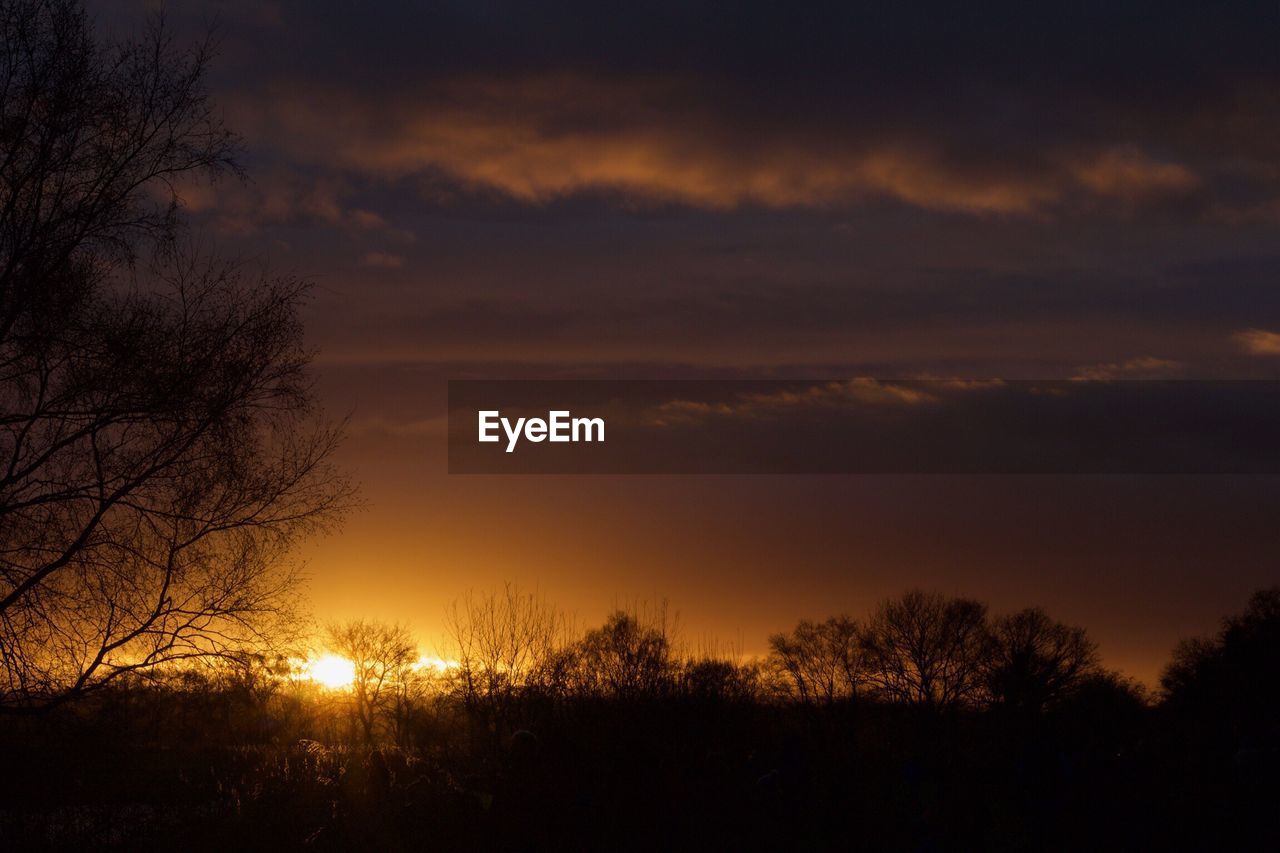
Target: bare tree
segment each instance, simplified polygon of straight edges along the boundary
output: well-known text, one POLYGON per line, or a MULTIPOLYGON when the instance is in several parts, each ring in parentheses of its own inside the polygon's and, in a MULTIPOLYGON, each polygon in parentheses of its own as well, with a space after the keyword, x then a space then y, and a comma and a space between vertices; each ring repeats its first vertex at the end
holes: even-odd
POLYGON ((589 693, 630 700, 661 695, 674 686, 678 667, 674 643, 675 625, 665 601, 652 608, 633 608, 629 611, 616 610, 602 627, 588 631, 579 644, 580 687, 589 693))
POLYGON ((868 623, 864 643, 868 681, 886 699, 937 708, 947 708, 977 701, 983 688, 983 664, 988 642, 985 605, 975 601, 926 593, 916 590, 881 605, 868 623))
POLYGON ((420 692, 423 680, 416 668, 419 655, 417 645, 405 627, 361 620, 329 625, 326 631, 327 644, 330 650, 351 662, 353 669, 351 692, 351 715, 360 735, 366 743, 373 743, 385 728, 398 743, 404 743, 408 711, 420 692))
POLYGON ((801 702, 818 702, 829 703, 855 696, 863 679, 863 650, 861 632, 856 622, 848 616, 837 616, 820 623, 802 619, 790 634, 779 633, 770 637, 770 663, 784 675, 794 694, 801 702))
POLYGON ((520 699, 529 692, 554 689, 562 678, 565 659, 563 652, 571 643, 571 628, 565 616, 536 593, 522 593, 515 584, 506 584, 501 590, 483 594, 469 592, 459 601, 453 602, 445 616, 451 647, 447 652, 457 663, 451 674, 455 689, 474 723, 487 729, 490 736, 500 736, 510 720, 520 699))
MULTIPOLYGON (((141 244, 171 238, 180 223, 176 181, 235 171, 236 138, 223 124, 207 98, 203 81, 211 53, 209 41, 181 51, 157 18, 141 39, 105 45, 95 39, 82 6, 74 0, 5 0, 0 5, 0 249, 0 340, 9 346, 35 343, 29 338, 65 329, 68 312, 77 313, 121 262, 131 262, 141 244)), ((0 363, 12 368, 10 351, 0 363)))
POLYGON ((759 701, 765 694, 764 668, 756 661, 741 661, 720 657, 704 656, 685 660, 679 663, 679 688, 685 697, 704 702, 733 703, 749 703, 759 701))
POLYGON ((63 0, 0 4, 0 380, 0 707, 40 707, 92 690, 125 673, 147 673, 166 663, 214 655, 233 657, 258 649, 290 627, 296 575, 285 560, 295 541, 335 520, 351 498, 350 487, 329 462, 340 432, 324 424, 307 381, 298 313, 307 285, 291 279, 265 280, 181 246, 174 180, 232 169, 233 138, 217 120, 201 87, 208 49, 179 53, 158 23, 143 40, 112 46, 97 45, 77 4, 63 0), (133 262, 144 245, 155 251, 155 262, 138 275, 133 262))
POLYGON ((986 660, 986 678, 991 700, 999 705, 1037 711, 1062 700, 1099 671, 1095 644, 1090 641, 1084 629, 1055 621, 1039 608, 1029 608, 994 620, 986 660))

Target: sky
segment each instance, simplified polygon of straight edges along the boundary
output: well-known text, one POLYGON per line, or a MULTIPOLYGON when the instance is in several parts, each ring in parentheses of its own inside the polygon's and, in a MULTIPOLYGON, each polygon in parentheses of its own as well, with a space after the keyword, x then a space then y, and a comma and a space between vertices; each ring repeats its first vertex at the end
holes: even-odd
MULTIPOLYGON (((1133 3, 880 4, 442 2, 438 3, 184 2, 164 4, 180 38, 214 25, 219 49, 209 91, 243 141, 247 180, 181 187, 195 233, 222 250, 317 283, 305 320, 317 386, 330 412, 351 418, 341 460, 362 484, 366 508, 306 551, 313 611, 320 620, 367 616, 411 624, 429 646, 452 598, 510 580, 541 592, 592 625, 619 602, 667 597, 687 637, 757 653, 799 618, 866 612, 880 600, 917 586, 986 600, 997 612, 1034 604, 1090 630, 1108 664, 1151 682, 1178 638, 1207 632, 1259 587, 1276 583, 1280 481, 1268 477, 976 476, 451 476, 446 473, 445 382, 457 378, 1107 378, 1280 379, 1280 6, 1133 3)), ((90 4, 105 32, 129 32, 152 4, 123 0, 90 4)))

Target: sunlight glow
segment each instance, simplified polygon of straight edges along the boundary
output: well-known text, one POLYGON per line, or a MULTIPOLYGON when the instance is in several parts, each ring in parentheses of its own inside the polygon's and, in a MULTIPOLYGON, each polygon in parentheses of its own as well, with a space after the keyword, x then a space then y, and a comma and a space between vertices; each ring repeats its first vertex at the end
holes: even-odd
POLYGON ((413 666, 416 671, 432 670, 438 673, 443 673, 447 671, 458 667, 459 663, 454 660, 448 660, 437 657, 424 655, 417 660, 413 666))
POLYGON ((303 676, 320 684, 330 689, 344 689, 351 686, 355 678, 355 665, 350 661, 335 654, 326 654, 313 661, 306 662, 303 666, 303 676))

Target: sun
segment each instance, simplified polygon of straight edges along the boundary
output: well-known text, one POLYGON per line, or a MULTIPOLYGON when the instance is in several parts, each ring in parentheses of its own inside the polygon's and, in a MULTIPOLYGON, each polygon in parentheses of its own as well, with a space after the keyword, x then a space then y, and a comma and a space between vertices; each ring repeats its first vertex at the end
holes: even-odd
POLYGON ((305 673, 306 677, 330 689, 343 689, 351 686, 355 678, 355 665, 350 661, 335 654, 326 654, 305 664, 305 673))

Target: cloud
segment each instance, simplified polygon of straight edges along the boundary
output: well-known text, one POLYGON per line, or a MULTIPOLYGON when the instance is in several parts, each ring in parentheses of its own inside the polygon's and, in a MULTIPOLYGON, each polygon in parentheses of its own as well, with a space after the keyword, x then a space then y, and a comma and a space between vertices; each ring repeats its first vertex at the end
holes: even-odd
POLYGON ((1253 355, 1264 356, 1273 356, 1280 355, 1280 333, 1261 329, 1248 329, 1237 332, 1233 336, 1234 341, 1245 351, 1253 355))
POLYGON ((1135 147, 1128 146, 1104 151, 1091 161, 1075 164, 1073 172, 1080 184, 1099 196, 1108 196, 1133 200, 1152 195, 1174 195, 1190 193, 1201 185, 1199 177, 1186 166, 1179 163, 1157 162, 1135 147))
POLYGON ((677 204, 720 211, 749 205, 769 208, 845 206, 886 198, 922 209, 977 214, 1024 215, 1042 212, 1080 195, 1130 203, 1186 194, 1202 186, 1191 166, 1165 158, 1157 159, 1135 144, 1082 146, 1069 141, 1031 146, 1013 157, 997 147, 983 149, 900 118, 859 125, 826 121, 823 115, 781 116, 772 124, 706 103, 715 87, 706 81, 673 76, 599 78, 561 72, 512 78, 472 75, 430 82, 408 94, 371 97, 362 91, 280 85, 258 95, 282 106, 275 110, 243 108, 251 134, 290 148, 292 156, 331 168, 391 181, 419 175, 439 175, 475 192, 494 192, 525 204, 540 205, 584 193, 611 194, 635 203, 677 204))
POLYGON ((1123 361, 1101 363, 1084 366, 1078 369, 1072 378, 1089 381, 1102 381, 1120 379, 1154 379, 1167 377, 1172 373, 1176 373, 1182 366, 1181 362, 1150 356, 1142 356, 1123 361))
POLYGON ((264 18, 253 4, 225 3, 233 50, 219 65, 219 99, 253 151, 279 151, 323 169, 394 180, 412 176, 432 185, 434 202, 468 194, 537 206, 580 195, 600 195, 621 206, 676 204, 705 209, 853 206, 888 200, 929 211, 1013 217, 1130 212, 1138 204, 1221 221, 1258 220, 1275 225, 1280 207, 1280 64, 1270 27, 1248 5, 1235 9, 1169 8, 1168 4, 1073 3, 1070 14, 1047 16, 1027 6, 984 10, 939 3, 911 7, 821 2, 798 14, 782 14, 773 4, 739 3, 730 26, 700 3, 660 1, 631 9, 593 9, 580 4, 464 3, 405 4, 385 14, 356 16, 334 0, 280 0, 264 18))
POLYGON ((398 255, 377 251, 368 252, 361 261, 364 266, 368 267, 392 270, 401 269, 404 265, 404 258, 398 255))
POLYGON ((744 397, 746 404, 759 408, 780 407, 799 405, 863 404, 878 405, 913 405, 935 401, 936 397, 923 389, 920 384, 901 384, 869 378, 857 378, 850 380, 834 381, 812 386, 798 391, 782 391, 765 394, 751 394, 744 397))
POLYGON ((351 203, 358 177, 345 174, 338 170, 290 165, 265 169, 251 181, 226 180, 215 183, 188 180, 176 188, 185 208, 191 213, 208 216, 219 230, 234 234, 251 234, 268 225, 299 223, 320 224, 355 234, 366 232, 382 234, 403 242, 413 242, 414 234, 394 227, 380 213, 351 203))
POLYGON ((856 378, 762 392, 744 392, 727 401, 671 400, 658 405, 647 415, 646 420, 656 426, 694 422, 710 417, 752 418, 776 414, 792 409, 810 409, 841 408, 853 406, 913 406, 937 402, 939 398, 933 391, 961 391, 990 386, 986 383, 932 381, 909 383, 890 382, 869 378, 856 378))
POLYGON ((386 221, 382 216, 372 211, 357 208, 349 210, 348 215, 352 223, 359 227, 369 229, 373 229, 386 227, 386 221))

